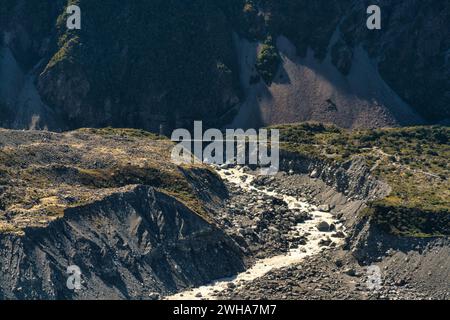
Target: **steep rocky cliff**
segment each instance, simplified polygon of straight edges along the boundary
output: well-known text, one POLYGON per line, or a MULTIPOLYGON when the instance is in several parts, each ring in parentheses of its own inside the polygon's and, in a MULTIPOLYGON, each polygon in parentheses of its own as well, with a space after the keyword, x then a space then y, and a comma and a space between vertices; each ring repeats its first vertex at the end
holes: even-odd
POLYGON ((439 0, 377 1, 382 10, 382 30, 369 31, 366 27, 366 10, 371 1, 263 0, 204 1, 153 1, 126 3, 118 1, 9 1, 0 3, 1 58, 0 69, 0 125, 18 128, 43 128, 60 129, 103 126, 136 127, 158 132, 169 132, 174 127, 189 127, 194 119, 202 119, 210 126, 232 125, 243 127, 308 120, 332 122, 344 127, 376 127, 446 121, 449 117, 450 66, 449 61, 450 35, 447 26, 450 13, 448 2, 439 0), (78 4, 82 10, 82 30, 67 31, 65 7, 69 4, 78 4))
POLYGON ((0 298, 37 299, 95 298, 108 299, 130 298, 137 299, 154 298, 158 294, 168 294, 190 286, 197 286, 219 278, 230 276, 244 269, 246 261, 240 247, 212 222, 216 213, 210 209, 218 205, 228 195, 219 177, 203 165, 178 167, 170 161, 171 141, 139 130, 121 129, 84 129, 61 134, 38 131, 20 131, 0 130, 0 298), (68 278, 67 267, 77 265, 82 273, 82 289, 77 291, 69 290, 65 284, 68 278))
POLYGON ((191 286, 197 286, 222 277, 229 276, 244 269, 244 265, 238 247, 224 233, 201 218, 197 214, 175 199, 149 187, 139 186, 127 188, 94 203, 66 210, 63 217, 51 223, 45 228, 26 228, 22 236, 11 234, 0 234, 0 298, 37 299, 125 299, 145 299, 156 293, 165 294, 191 286), (68 278, 67 267, 76 265, 81 269, 82 288, 75 291, 67 289, 66 282, 68 278))

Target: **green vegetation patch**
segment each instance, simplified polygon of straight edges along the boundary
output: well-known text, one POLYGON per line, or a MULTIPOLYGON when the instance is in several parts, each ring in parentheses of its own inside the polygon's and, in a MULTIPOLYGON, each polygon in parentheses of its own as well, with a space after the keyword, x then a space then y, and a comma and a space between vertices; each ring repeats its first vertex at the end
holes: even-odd
POLYGON ((433 211, 428 211, 412 207, 412 208, 397 206, 388 206, 384 201, 372 203, 366 212, 372 215, 374 223, 389 233, 400 236, 413 237, 440 237, 450 235, 450 211, 447 209, 439 212, 433 211))
POLYGON ((356 157, 363 157, 373 176, 388 183, 393 188, 389 195, 373 204, 370 211, 376 217, 375 221, 391 232, 402 236, 450 235, 450 230, 446 224, 449 218, 450 198, 449 164, 450 154, 450 128, 443 126, 421 126, 415 127, 349 131, 318 123, 303 123, 305 124, 276 126, 280 130, 281 148, 287 151, 331 162, 344 162, 356 157), (435 223, 440 225, 434 227, 435 223))
POLYGON ((107 127, 105 128, 84 128, 76 130, 79 132, 92 134, 102 136, 116 136, 132 138, 148 138, 154 140, 167 140, 167 137, 163 136, 153 133, 140 129, 124 128, 117 128, 107 127))
POLYGON ((272 82, 277 72, 281 62, 280 56, 271 36, 269 36, 262 45, 259 53, 257 57, 256 68, 258 72, 267 84, 270 85, 272 82))

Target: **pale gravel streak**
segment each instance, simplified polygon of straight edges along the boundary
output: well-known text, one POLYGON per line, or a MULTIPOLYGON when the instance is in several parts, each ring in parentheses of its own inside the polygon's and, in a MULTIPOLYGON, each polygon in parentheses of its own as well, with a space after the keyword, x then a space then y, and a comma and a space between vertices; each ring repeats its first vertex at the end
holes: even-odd
MULTIPOLYGON (((299 263, 306 257, 318 254, 324 249, 319 244, 321 240, 328 239, 329 232, 320 232, 316 227, 320 221, 324 221, 335 224, 337 230, 343 230, 343 226, 335 219, 331 213, 318 211, 316 207, 305 202, 300 201, 296 198, 292 196, 283 195, 270 191, 258 189, 251 185, 256 176, 244 173, 242 169, 234 169, 218 170, 218 172, 223 179, 228 181, 241 187, 244 191, 256 193, 262 192, 270 196, 282 197, 290 209, 302 209, 310 212, 313 218, 295 226, 301 236, 306 234, 307 244, 294 249, 292 249, 287 253, 269 258, 258 260, 253 267, 231 278, 220 279, 210 284, 189 290, 167 297, 165 299, 174 300, 182 300, 215 299, 214 293, 220 292, 226 289, 231 282, 237 285, 252 281, 265 275, 272 270, 278 269, 299 263), (196 295, 201 294, 201 297, 196 295)), ((332 239, 338 245, 342 245, 342 239, 332 239)))

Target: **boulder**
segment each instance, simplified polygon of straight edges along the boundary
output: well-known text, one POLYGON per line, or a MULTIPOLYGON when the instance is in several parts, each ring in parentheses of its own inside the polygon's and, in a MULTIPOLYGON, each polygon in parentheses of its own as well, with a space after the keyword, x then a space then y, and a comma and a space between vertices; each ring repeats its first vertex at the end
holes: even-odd
POLYGON ((228 282, 230 283, 227 283, 227 287, 230 289, 236 288, 236 284, 232 282, 228 282))
POLYGON ((318 208, 319 211, 326 212, 330 212, 330 209, 331 211, 330 205, 326 204, 322 205, 321 204, 318 208))
POLYGON ((319 246, 324 247, 326 246, 330 246, 332 244, 332 240, 328 238, 327 239, 323 239, 319 241, 319 246))
POLYGON ((319 177, 319 173, 317 169, 315 169, 311 172, 310 177, 314 179, 315 179, 319 177))
POLYGON ((352 276, 356 276, 356 272, 355 269, 351 268, 347 268, 349 269, 344 270, 344 273, 348 275, 354 277, 352 276))
POLYGON ((149 294, 149 299, 152 300, 159 300, 160 298, 160 294, 158 293, 153 292, 149 294))
POLYGON ((326 221, 322 221, 320 222, 316 225, 316 227, 317 229, 322 232, 326 232, 330 230, 330 226, 326 221))
POLYGON ((332 235, 332 237, 337 238, 345 238, 345 234, 341 231, 339 231, 335 233, 332 235))

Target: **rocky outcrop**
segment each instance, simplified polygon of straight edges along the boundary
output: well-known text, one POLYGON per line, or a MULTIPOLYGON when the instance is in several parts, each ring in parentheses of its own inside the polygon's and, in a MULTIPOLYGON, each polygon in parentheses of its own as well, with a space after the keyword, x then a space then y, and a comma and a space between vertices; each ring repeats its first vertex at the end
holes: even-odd
MULTIPOLYGON (((217 296, 222 299, 380 299, 413 299, 449 299, 448 287, 449 283, 449 244, 448 237, 416 238, 395 236, 380 228, 370 215, 363 213, 369 199, 376 200, 389 194, 390 188, 387 184, 374 178, 362 159, 356 158, 343 164, 283 153, 281 164, 283 171, 273 177, 256 177, 254 184, 257 188, 263 186, 271 190, 299 197, 325 211, 329 211, 346 226, 345 234, 332 233, 331 237, 346 237, 346 244, 341 248, 332 248, 329 243, 322 242, 326 249, 321 254, 310 257, 301 263, 277 270, 273 270, 260 278, 240 285, 235 288, 227 288, 217 296), (379 270, 380 280, 377 289, 369 286, 371 270, 379 270)), ((235 221, 243 218, 242 208, 249 202, 236 200, 233 207, 237 213, 232 225, 239 225, 235 221)), ((271 222, 281 220, 279 231, 290 224, 277 218, 283 216, 280 211, 274 216, 269 217, 271 222)), ((315 227, 328 232, 331 225, 321 222, 315 227)))
MULTIPOLYGON (((372 32, 365 27, 365 16, 358 14, 374 3, 367 1, 353 1, 353 6, 350 12, 343 20, 340 27, 344 44, 338 47, 343 48, 347 47, 352 52, 356 52, 354 47, 359 44, 366 48, 370 56, 377 65, 380 74, 390 87, 408 104, 429 121, 435 122, 448 121, 450 117, 448 106, 450 102, 450 62, 449 58, 450 40, 450 30, 446 26, 450 16, 450 3, 437 0, 430 0, 424 1, 416 0, 397 2, 382 0, 377 3, 382 11, 382 29, 378 32, 372 32)), ((340 56, 340 60, 346 57, 345 50, 340 56)))
POLYGON ((28 72, 24 72, 12 52, 8 47, 4 47, 0 46, 0 126, 10 128, 41 129, 60 130, 65 128, 63 123, 56 113, 43 102, 35 84, 36 76, 36 70, 31 70, 28 72))
POLYGON ((62 218, 51 223, 45 228, 27 228, 22 236, 0 234, 0 298, 17 299, 82 299, 89 298, 112 299, 144 299, 154 297, 156 293, 171 293, 186 287, 195 286, 242 271, 244 267, 240 250, 229 237, 175 199, 149 187, 135 186, 114 194, 91 204, 67 210, 62 218), (68 276, 65 270, 72 265, 77 265, 82 273, 82 289, 74 291, 68 290, 66 283, 68 276))
POLYGON ((240 247, 227 235, 213 224, 215 210, 220 210, 220 204, 227 194, 222 182, 210 168, 199 164, 178 166, 171 161, 170 156, 173 144, 170 140, 140 130, 107 128, 103 129, 81 129, 73 132, 55 133, 44 131, 17 131, 0 129, 0 298, 17 299, 78 299, 91 298, 114 299, 146 299, 173 293, 190 286, 202 285, 214 279, 229 276, 243 270, 246 260, 240 247), (75 291, 67 289, 67 267, 77 265, 82 273, 82 289, 75 291))
POLYGON ((356 200, 363 200, 367 202, 381 198, 390 193, 390 187, 385 183, 377 179, 371 175, 370 171, 363 158, 355 158, 344 163, 333 162, 310 158, 301 156, 287 152, 283 152, 280 168, 285 171, 293 170, 295 172, 308 175, 312 178, 321 180, 331 187, 333 187, 336 191, 356 200))

